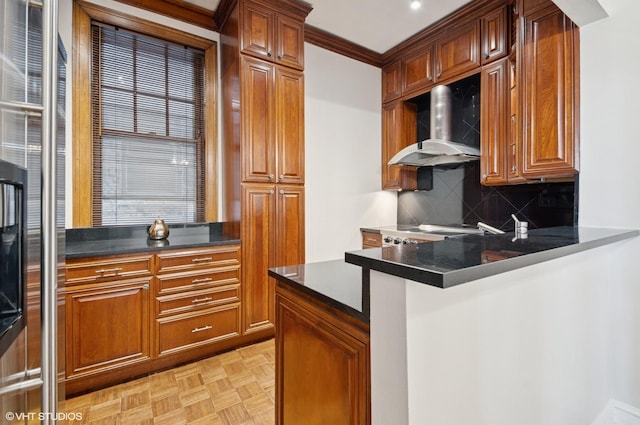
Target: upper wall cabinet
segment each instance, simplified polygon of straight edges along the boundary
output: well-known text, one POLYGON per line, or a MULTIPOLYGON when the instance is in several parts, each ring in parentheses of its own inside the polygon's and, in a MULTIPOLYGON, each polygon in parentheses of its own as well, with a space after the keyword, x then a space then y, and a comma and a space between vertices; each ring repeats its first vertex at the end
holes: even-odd
POLYGON ((523 40, 519 47, 522 53, 522 106, 524 130, 523 135, 523 164, 522 175, 528 178, 541 178, 574 175, 578 169, 578 145, 579 65, 579 31, 576 25, 570 20, 552 2, 545 2, 528 11, 522 16, 523 30, 523 40))
POLYGON ((417 177, 415 168, 396 165, 388 165, 388 161, 400 150, 409 145, 416 142, 417 123, 416 120, 416 109, 415 105, 407 102, 399 101, 383 105, 382 112, 382 170, 381 174, 382 180, 382 189, 401 190, 412 190, 416 189, 416 179, 417 177))
POLYGON ((382 102, 385 103, 399 98, 402 94, 402 75, 401 71, 402 69, 400 61, 396 61, 390 65, 386 66, 382 69, 382 102))
POLYGON ((474 21, 446 32, 431 42, 424 43, 413 53, 402 59, 402 80, 403 94, 409 94, 423 92, 435 84, 480 67, 480 21, 474 21))
POLYGON ((509 47, 508 36, 508 11, 507 7, 502 7, 483 16, 481 20, 481 25, 482 43, 481 47, 482 63, 484 65, 507 55, 509 47))
POLYGON ((252 2, 243 3, 242 18, 241 51, 246 54, 293 68, 303 69, 304 63, 304 23, 287 17, 281 14, 277 14, 271 9, 252 2))

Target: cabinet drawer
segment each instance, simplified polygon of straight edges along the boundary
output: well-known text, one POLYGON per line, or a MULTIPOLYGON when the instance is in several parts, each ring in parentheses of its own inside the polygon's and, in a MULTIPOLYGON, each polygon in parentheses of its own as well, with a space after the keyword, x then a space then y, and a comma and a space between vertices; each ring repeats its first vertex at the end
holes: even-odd
POLYGON ((186 315, 173 316, 165 318, 157 319, 156 325, 157 337, 157 355, 165 355, 179 350, 186 349, 239 335, 240 325, 240 312, 239 303, 227 306, 186 315))
POLYGON ((382 235, 378 233, 367 232, 363 231, 362 234, 362 238, 363 248, 374 248, 382 246, 382 235))
POLYGON ((183 313, 195 310, 212 307, 218 305, 233 302, 239 302, 239 284, 213 288, 185 293, 159 297, 157 299, 157 316, 165 316, 171 314, 183 313))
POLYGON ((240 247, 236 245, 195 250, 166 252, 157 254, 157 273, 169 273, 190 270, 188 269, 207 268, 236 265, 240 264, 239 256, 240 247))
POLYGON ((240 266, 233 266, 221 268, 206 270, 196 273, 187 273, 172 275, 158 276, 157 294, 162 295, 193 290, 198 290, 206 287, 230 284, 235 284, 240 282, 240 266))
POLYGON ((70 285, 82 283, 89 283, 144 276, 150 275, 153 268, 152 255, 132 255, 130 256, 86 259, 71 259, 66 261, 66 285, 70 285))

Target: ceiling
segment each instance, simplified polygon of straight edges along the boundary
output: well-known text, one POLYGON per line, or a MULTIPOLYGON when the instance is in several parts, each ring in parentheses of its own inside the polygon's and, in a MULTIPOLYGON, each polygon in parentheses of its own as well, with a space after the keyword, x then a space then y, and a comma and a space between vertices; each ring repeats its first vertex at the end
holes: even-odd
MULTIPOLYGON (((472 0, 422 0, 422 7, 415 11, 410 8, 409 0, 307 0, 314 7, 307 18, 306 23, 362 46, 378 53, 383 53, 448 14, 472 0)), ((221 0, 183 0, 211 11, 216 9, 221 0)))

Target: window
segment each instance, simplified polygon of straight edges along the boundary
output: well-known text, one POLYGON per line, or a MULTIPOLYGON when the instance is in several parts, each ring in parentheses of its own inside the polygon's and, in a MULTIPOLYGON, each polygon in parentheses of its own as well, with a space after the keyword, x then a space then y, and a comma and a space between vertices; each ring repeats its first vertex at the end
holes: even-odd
POLYGON ((204 51, 172 43, 94 22, 92 26, 92 56, 93 172, 93 225, 147 224, 159 215, 169 222, 199 222, 204 221, 204 88, 204 51))
POLYGON ((212 32, 207 38, 191 33, 188 25, 180 23, 170 27, 89 2, 73 2, 72 88, 72 172, 71 179, 72 227, 104 226, 115 224, 149 224, 159 215, 168 222, 217 221, 217 165, 217 46, 212 32), (178 70, 183 73, 178 77, 174 76, 178 70))

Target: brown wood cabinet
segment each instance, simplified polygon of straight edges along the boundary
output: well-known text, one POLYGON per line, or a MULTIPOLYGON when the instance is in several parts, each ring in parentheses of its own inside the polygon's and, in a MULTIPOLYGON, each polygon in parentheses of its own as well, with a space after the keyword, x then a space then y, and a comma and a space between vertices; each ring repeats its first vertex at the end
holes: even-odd
POLYGON ((365 425, 370 423, 370 355, 368 326, 283 284, 278 282, 276 292, 277 326, 276 335, 276 425, 311 424, 336 424, 365 425))
POLYGON ((399 60, 382 68, 382 102, 385 103, 399 98, 402 94, 402 64, 399 60))
POLYGON ((508 55, 510 46, 509 37, 509 16, 507 7, 503 6, 484 15, 481 20, 481 34, 482 38, 481 49, 481 58, 482 66, 508 55))
POLYGON ((242 52, 259 58, 294 68, 303 69, 304 65, 304 23, 277 12, 267 4, 260 4, 256 2, 245 1, 242 6, 241 19, 241 35, 240 39, 242 52))
POLYGON ((526 12, 521 15, 523 41, 518 45, 522 55, 521 81, 523 133, 523 164, 522 175, 528 178, 541 178, 561 176, 572 176, 578 171, 578 117, 579 95, 579 29, 550 1, 542 2, 534 1, 535 5, 528 9, 526 0, 524 2, 526 12))
POLYGON ((66 329, 66 389, 69 394, 95 389, 146 373, 215 353, 247 342, 241 335, 240 245, 220 245, 220 246, 160 251, 153 253, 80 258, 67 260, 68 280, 63 291, 66 301, 65 315, 66 329))
POLYGON ((157 266, 156 270, 157 282, 155 294, 154 329, 156 336, 154 346, 154 356, 158 358, 210 344, 214 342, 239 336, 241 331, 240 288, 240 247, 236 245, 205 248, 161 252, 156 255, 157 266))
POLYGON ((243 241, 242 264, 242 335, 257 340, 272 336, 274 332, 274 281, 267 276, 268 268, 284 264, 304 264, 304 88, 303 61, 304 21, 311 8, 306 2, 270 0, 238 0, 230 12, 228 19, 221 25, 221 68, 223 85, 222 100, 225 197, 227 228, 243 241), (275 56, 269 56, 269 51, 275 48, 275 56))
POLYGON ((449 84, 481 70, 481 184, 486 185, 516 184, 546 180, 571 180, 579 170, 579 30, 551 0, 521 0, 507 1, 495 0, 468 5, 385 54, 388 61, 383 68, 382 159, 382 187, 388 189, 406 189, 411 187, 400 168, 387 165, 388 160, 414 137, 415 113, 410 106, 413 98, 428 91, 436 83, 449 84), (400 77, 395 70, 399 61, 401 65, 400 77), (395 88, 399 82, 401 88, 399 95, 395 88))
POLYGON ((479 67, 481 63, 480 50, 480 22, 475 20, 462 26, 456 27, 437 36, 431 41, 423 42, 416 51, 402 60, 402 88, 403 95, 416 95, 424 92, 436 83, 446 80, 479 67))
POLYGON ((150 324, 149 319, 150 315, 152 276, 134 279, 113 281, 109 283, 78 286, 66 292, 66 327, 67 349, 66 354, 67 382, 81 379, 97 372, 127 368, 136 363, 149 361, 151 355, 150 324))
POLYGON ((245 256, 247 260, 243 275, 244 289, 244 333, 272 330, 275 322, 274 280, 268 276, 268 268, 286 265, 304 264, 304 191, 303 187, 275 185, 270 186, 260 185, 243 185, 243 204, 242 233, 246 239, 251 240, 252 244, 245 244, 245 256))
POLYGON ((403 148, 417 141, 416 105, 399 100, 388 104, 384 104, 382 110, 382 188, 395 190, 406 189, 415 189, 417 186, 417 180, 416 169, 413 167, 394 165, 388 165, 388 161, 399 151, 403 148))
POLYGON ((304 180, 304 145, 299 141, 304 140, 304 117, 303 112, 304 96, 303 73, 244 56, 241 60, 244 84, 242 90, 242 136, 241 148, 243 153, 242 170, 242 178, 244 182, 280 183, 301 184, 304 180))
POLYGON ((508 124, 510 117, 508 109, 509 84, 510 68, 509 60, 506 58, 484 67, 481 76, 481 148, 480 177, 482 185, 499 185, 506 184, 508 180, 507 169, 507 152, 506 145, 508 134, 508 124))
POLYGON ((362 231, 362 245, 363 249, 375 248, 382 247, 382 236, 380 233, 376 233, 372 232, 362 231))
POLYGON ((549 0, 525 0, 517 2, 513 19, 517 38, 514 43, 514 49, 508 58, 484 67, 482 76, 481 171, 481 184, 488 185, 516 184, 543 179, 573 178, 578 169, 578 54, 578 28, 549 0))

